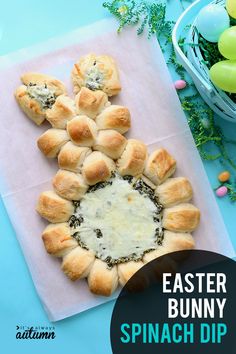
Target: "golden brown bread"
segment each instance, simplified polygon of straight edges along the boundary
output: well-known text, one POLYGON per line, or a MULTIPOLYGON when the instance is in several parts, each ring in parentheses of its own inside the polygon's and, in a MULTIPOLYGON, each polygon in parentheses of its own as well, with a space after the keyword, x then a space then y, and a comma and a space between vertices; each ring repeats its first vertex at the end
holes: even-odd
POLYGON ((118 265, 118 270, 119 282, 121 286, 124 286, 127 282, 137 271, 143 267, 144 263, 141 261, 136 261, 138 262, 132 261, 130 261, 126 263, 122 263, 118 265))
POLYGON ((54 104, 50 110, 49 108, 46 112, 46 118, 52 126, 54 128, 65 129, 68 121, 72 119, 72 118, 76 116, 76 111, 74 102, 69 96, 65 95, 62 95, 58 96, 54 104))
POLYGON ((127 139, 122 135, 118 132, 114 130, 102 130, 100 131, 99 131, 93 147, 94 150, 97 150, 102 152, 111 158, 116 160, 120 157, 124 150, 127 143, 127 139))
POLYGON ((21 85, 16 89, 15 93, 15 97, 19 105, 23 111, 27 116, 28 117, 38 125, 41 125, 44 120, 45 120, 46 114, 42 109, 39 103, 35 100, 34 100, 28 95, 27 88, 25 85, 21 85))
POLYGON ((86 147, 80 147, 75 145, 70 141, 69 141, 62 147, 58 156, 58 163, 60 168, 66 170, 74 172, 80 172, 81 168, 82 165, 85 159, 92 151, 90 148, 86 147))
POLYGON ((69 223, 61 223, 57 224, 49 224, 45 229, 43 232, 42 237, 44 244, 45 247, 48 253, 54 256, 58 257, 62 257, 72 250, 74 248, 78 246, 78 244, 76 240, 71 236, 71 230, 68 224, 69 223))
POLYGON ((118 267, 114 266, 110 269, 108 268, 107 264, 99 259, 95 259, 95 260, 88 276, 88 284, 90 289, 94 294, 106 296, 110 296, 116 289, 118 285, 118 275, 117 268, 118 267))
POLYGON ((166 230, 164 232, 164 237, 162 247, 169 252, 173 252, 192 249, 195 247, 195 242, 191 234, 189 233, 178 233, 166 230))
POLYGON ((94 144, 97 133, 97 127, 94 121, 86 116, 82 115, 83 116, 78 116, 74 118, 67 123, 67 131, 73 143, 77 145, 90 147, 94 144))
POLYGON ((117 287, 118 282, 123 286, 144 264, 161 255, 184 249, 190 249, 194 247, 194 240, 189 232, 195 229, 199 223, 200 211, 192 205, 186 203, 192 198, 192 189, 188 179, 181 177, 167 179, 174 173, 176 166, 176 160, 164 149, 159 149, 155 151, 148 157, 146 145, 139 140, 131 139, 127 140, 123 135, 131 126, 130 112, 126 107, 115 105, 110 105, 107 95, 111 96, 117 94, 120 89, 120 84, 117 70, 113 59, 107 56, 96 56, 92 54, 82 58, 75 65, 72 71, 72 78, 76 95, 75 102, 66 95, 64 85, 55 79, 35 73, 30 73, 23 76, 24 84, 16 92, 17 99, 22 108, 38 125, 46 118, 51 124, 53 128, 44 133, 38 140, 38 145, 41 151, 48 157, 54 157, 58 155, 58 163, 60 168, 53 180, 53 186, 56 193, 51 191, 42 193, 39 198, 37 209, 40 215, 53 223, 45 229, 42 236, 47 252, 52 255, 59 257, 63 257, 62 268, 66 275, 73 280, 88 277, 88 284, 90 289, 94 294, 110 296, 117 287), (135 177, 132 181, 141 177, 154 190, 161 204, 166 208, 163 213, 164 238, 162 244, 155 250, 146 253, 141 261, 132 261, 119 264, 109 268, 105 262, 95 256, 94 251, 85 249, 78 245, 78 241, 72 236, 73 232, 68 223, 69 217, 75 213, 75 205, 71 201, 81 199, 91 185, 108 180, 115 169, 123 176, 130 175, 135 177), (51 95, 45 104, 34 97, 35 86, 38 91, 42 90, 44 96, 51 95), (117 160, 117 168, 113 160, 117 160))
POLYGON ((158 246, 158 248, 145 254, 143 258, 144 263, 147 263, 151 261, 168 253, 184 250, 186 250, 193 249, 195 246, 195 242, 191 234, 187 233, 178 233, 166 230, 164 232, 164 236, 163 241, 161 246, 158 246))
POLYGON ((118 168, 118 172, 122 175, 120 176, 129 175, 135 176, 142 173, 144 169, 145 163, 147 156, 147 149, 146 145, 142 142, 138 140, 133 139, 129 139, 127 143, 126 147, 120 158, 117 162, 118 168))
POLYGON ((146 263, 147 263, 153 260, 162 256, 167 253, 168 253, 168 250, 161 246, 158 246, 158 248, 149 252, 146 253, 143 257, 143 262, 146 263))
POLYGON ((94 263, 95 257, 94 253, 91 251, 89 251, 79 246, 75 248, 63 258, 62 267, 62 269, 67 276, 72 280, 74 281, 78 279, 86 277, 89 273, 93 263, 94 263))
POLYGON ((64 130, 52 128, 50 129, 49 129, 44 133, 40 136, 37 142, 38 147, 44 155, 48 157, 49 158, 53 158, 57 156, 61 148, 69 139, 67 132, 64 130))
POLYGON ((131 126, 131 119, 129 110, 125 107, 117 105, 111 105, 107 107, 97 116, 96 121, 96 123, 98 127, 98 129, 111 129, 116 130, 120 133, 123 134, 127 132, 131 126))
POLYGON ((168 207, 173 206, 180 203, 187 202, 192 198, 193 193, 191 185, 188 179, 183 177, 179 177, 175 178, 170 178, 168 179, 162 184, 157 187, 155 192, 159 199, 159 201, 164 207, 168 207))
POLYGON ((93 185, 99 182, 105 181, 111 177, 111 173, 115 170, 115 165, 113 161, 108 157, 102 153, 97 151, 93 151, 88 157, 87 156, 82 167, 82 174, 87 184, 92 185, 93 185))
POLYGON ((108 102, 108 98, 106 94, 102 91, 98 90, 99 91, 92 91, 85 87, 82 87, 80 91, 76 96, 75 98, 75 102, 77 113, 77 114, 81 115, 85 115, 93 119, 107 106, 111 104, 108 102))
POLYGON ((176 162, 174 158, 164 149, 161 148, 156 150, 148 157, 145 167, 144 173, 154 184, 158 185, 162 183, 174 173, 176 168, 176 162))
POLYGON ((71 75, 75 94, 79 92, 82 87, 86 87, 94 91, 101 90, 109 96, 113 96, 118 94, 121 89, 118 70, 116 64, 114 60, 111 56, 105 55, 101 55, 89 54, 80 58, 74 65, 71 75))
POLYGON ((163 227, 168 230, 172 231, 181 232, 189 232, 194 231, 197 227, 199 223, 200 219, 200 210, 193 205, 188 203, 184 203, 168 208, 164 209, 163 216, 163 227))
POLYGON ((85 182, 82 176, 82 175, 72 172, 64 170, 59 170, 56 174, 53 179, 53 186, 57 194, 62 197, 69 200, 80 200, 84 194, 85 194, 88 188, 88 186, 85 182))
POLYGON ((21 76, 21 80, 23 84, 27 86, 31 84, 41 85, 45 85, 45 84, 49 87, 54 90, 56 96, 58 96, 66 93, 66 89, 64 84, 59 80, 49 75, 33 72, 27 72, 21 76))
POLYGON ((19 105, 28 117, 38 125, 39 125, 45 120, 46 116, 46 110, 52 108, 55 101, 58 96, 66 93, 66 88, 62 82, 50 76, 43 74, 30 72, 22 75, 21 80, 23 84, 16 89, 15 94, 16 99, 19 105))
POLYGON ((73 203, 69 201, 62 198, 52 191, 45 191, 40 194, 36 208, 36 210, 41 216, 49 221, 49 222, 54 223, 58 223, 68 221, 70 217, 73 213, 74 212, 74 208, 73 203))

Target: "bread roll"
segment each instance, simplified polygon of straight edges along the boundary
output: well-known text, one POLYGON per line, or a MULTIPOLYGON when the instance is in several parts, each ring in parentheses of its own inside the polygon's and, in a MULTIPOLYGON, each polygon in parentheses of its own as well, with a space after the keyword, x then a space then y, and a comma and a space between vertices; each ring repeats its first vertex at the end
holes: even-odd
POLYGON ((35 123, 40 126, 45 119, 46 115, 46 114, 41 107, 41 105, 35 100, 34 100, 28 95, 27 88, 25 85, 21 85, 16 89, 15 93, 15 97, 19 105, 23 111, 27 116, 29 118, 35 123))
POLYGON ((52 107, 55 102, 56 98, 60 95, 66 93, 66 89, 62 82, 50 76, 42 74, 29 72, 25 74, 21 77, 22 85, 16 89, 15 94, 16 99, 19 105, 26 115, 33 121, 38 125, 39 125, 45 120, 46 116, 46 110, 52 107))
POLYGON ((122 287, 123 287, 138 270, 141 269, 144 264, 144 263, 140 261, 134 262, 136 261, 130 261, 126 263, 122 263, 118 265, 118 270, 119 282, 122 287))
POLYGON ((94 294, 106 296, 110 296, 116 289, 118 285, 118 275, 117 268, 118 267, 114 266, 110 269, 108 269, 107 264, 99 259, 96 259, 92 267, 88 276, 88 284, 90 289, 94 294))
POLYGON ((135 176, 140 174, 143 172, 145 163, 147 156, 147 149, 146 145, 142 142, 138 140, 133 139, 129 139, 127 143, 126 147, 119 160, 118 161, 118 169, 119 173, 123 176, 126 175, 130 175, 135 176))
POLYGON ((85 159, 92 151, 90 148, 86 147, 80 147, 75 145, 70 141, 69 141, 62 147, 58 156, 58 163, 60 168, 66 170, 74 172, 80 172, 81 168, 82 165, 85 159))
POLYGON ((96 183, 108 180, 111 176, 112 171, 115 170, 115 165, 113 161, 105 155, 103 153, 96 151, 94 151, 86 158, 82 167, 82 174, 87 184, 92 185, 96 184, 96 183))
POLYGON ((164 248, 162 246, 158 246, 158 248, 149 252, 145 254, 143 258, 143 262, 146 263, 153 261, 153 260, 162 256, 167 253, 169 252, 164 248))
POLYGON ((62 267, 62 269, 67 276, 73 281, 74 281, 81 278, 87 277, 94 262, 95 258, 95 256, 93 252, 82 248, 79 246, 75 248, 63 258, 62 267))
POLYGON ((161 148, 156 150, 151 154, 147 160, 145 167, 144 173, 154 184, 158 185, 162 183, 174 173, 176 168, 176 162, 174 158, 164 149, 161 148))
POLYGON ((75 105, 74 101, 68 96, 64 95, 59 95, 61 96, 58 96, 52 108, 47 110, 46 113, 46 118, 52 126, 53 128, 64 129, 66 128, 67 122, 76 116, 76 112, 75 105))
POLYGON ((161 247, 162 248, 167 251, 166 253, 174 252, 184 250, 189 250, 194 248, 195 246, 195 242, 191 234, 189 233, 177 233, 166 230, 165 230, 164 234, 163 243, 161 247))
POLYGON ((168 207, 173 206, 180 203, 187 202, 192 198, 193 193, 191 185, 188 179, 183 177, 179 177, 175 178, 170 178, 168 179, 162 184, 157 187, 155 193, 158 197, 159 201, 164 207, 168 207))
POLYGON ((195 241, 190 233, 176 233, 171 231, 165 230, 162 245, 157 247, 157 249, 149 252, 144 255, 143 259, 144 263, 147 263, 168 253, 184 250, 194 249, 195 245, 195 241))
POLYGON ((97 127, 94 121, 86 116, 77 116, 67 123, 67 131, 72 141, 77 145, 90 147, 94 144, 97 133, 97 127))
POLYGON ((200 210, 193 205, 188 203, 184 203, 168 208, 164 209, 163 216, 163 227, 168 230, 172 231, 181 232, 190 232, 196 229, 199 223, 200 219, 200 210))
POLYGON ((98 134, 95 143, 93 147, 94 150, 97 150, 102 152, 111 158, 116 160, 120 157, 124 150, 127 143, 127 139, 122 135, 118 132, 114 130, 102 130, 98 132, 98 134))
POLYGON ((99 91, 92 91, 85 87, 82 87, 80 91, 76 96, 75 98, 75 102, 77 113, 77 114, 81 115, 85 115, 93 119, 107 106, 111 104, 108 102, 108 98, 106 94, 102 91, 98 90, 99 91))
POLYGON ((83 177, 79 174, 76 174, 73 172, 68 171, 64 170, 59 170, 53 179, 53 186, 57 194, 62 197, 69 200, 80 200, 82 197, 86 192, 88 188, 88 186, 84 181, 83 177))
POLYGON ((120 92, 121 88, 118 71, 116 64, 113 58, 107 55, 101 55, 89 54, 80 58, 80 60, 76 62, 73 68, 71 76, 74 87, 75 94, 77 94, 80 90, 84 86, 94 91, 101 90, 107 94, 108 96, 112 96, 116 95, 120 92))
POLYGON ((126 133, 129 129, 131 126, 131 119, 129 110, 125 107, 117 105, 110 105, 102 111, 102 113, 98 115, 96 119, 96 123, 99 129, 103 130, 106 129, 112 129, 117 131, 122 134, 126 133))
POLYGON ((38 147, 44 155, 48 157, 49 158, 53 158, 57 156, 61 148, 69 139, 69 138, 66 131, 65 130, 50 128, 52 129, 49 129, 44 133, 40 136, 37 142, 38 147))
POLYGON ((37 212, 44 218, 48 220, 49 222, 54 223, 58 223, 68 221, 70 217, 73 213, 74 212, 74 208, 73 203, 69 201, 62 198, 52 191, 45 191, 40 194, 38 202, 36 208, 37 212))
POLYGON ((45 229, 43 232, 42 237, 44 244, 45 247, 48 253, 52 255, 57 257, 61 257, 65 255, 78 245, 77 241, 71 236, 71 230, 68 224, 69 223, 61 223, 57 224, 49 224, 45 229))

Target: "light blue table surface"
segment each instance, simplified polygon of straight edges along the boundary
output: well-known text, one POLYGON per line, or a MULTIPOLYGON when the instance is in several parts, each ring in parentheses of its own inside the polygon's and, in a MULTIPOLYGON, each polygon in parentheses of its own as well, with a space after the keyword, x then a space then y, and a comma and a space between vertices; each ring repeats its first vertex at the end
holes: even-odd
MULTIPOLYGON (((1 262, 0 271, 1 279, 0 302, 0 328, 1 348, 10 353, 26 354, 31 353, 55 353, 59 354, 71 351, 84 354, 106 354, 111 353, 110 344, 109 328, 111 315, 114 302, 111 302, 68 319, 55 323, 56 331, 56 339, 49 341, 15 340, 16 325, 45 325, 49 323, 36 293, 24 259, 7 214, 0 200, 0 252, 1 262)), ((2 32, 2 38, 0 42, 0 56, 21 48, 29 46, 55 36, 59 36, 76 28, 109 16, 107 11, 102 8, 102 1, 98 0, 64 0, 50 1, 46 0, 34 1, 30 0, 12 1, 1 0, 0 25, 2 32)), ((217 201, 220 208, 231 239, 236 249, 236 203, 232 204, 225 198, 217 201)), ((212 186, 217 186, 217 173, 222 170, 220 162, 203 162, 212 186)), ((178 0, 169 0, 168 14, 170 18, 176 18, 181 10, 178 0)), ((236 137, 236 125, 217 119, 227 136, 236 137)), ((231 147, 231 154, 235 157, 236 147, 231 147)))

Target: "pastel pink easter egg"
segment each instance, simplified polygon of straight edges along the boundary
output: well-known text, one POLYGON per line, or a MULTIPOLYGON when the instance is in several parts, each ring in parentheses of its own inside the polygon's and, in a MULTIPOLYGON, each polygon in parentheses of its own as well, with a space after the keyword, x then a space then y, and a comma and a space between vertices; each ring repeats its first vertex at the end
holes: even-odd
POLYGON ((185 88, 187 84, 185 80, 179 80, 175 81, 174 85, 177 90, 180 90, 185 88))
POLYGON ((228 190, 226 186, 223 186, 219 187, 216 191, 216 195, 221 198, 222 197, 223 197, 227 194, 228 190))

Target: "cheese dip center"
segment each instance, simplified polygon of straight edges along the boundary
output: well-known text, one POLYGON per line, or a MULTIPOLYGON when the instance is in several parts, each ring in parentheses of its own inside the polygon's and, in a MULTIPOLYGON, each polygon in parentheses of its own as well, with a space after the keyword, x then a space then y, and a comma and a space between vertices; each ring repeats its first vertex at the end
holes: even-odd
POLYGON ((85 194, 81 200, 80 205, 75 214, 76 218, 83 220, 78 228, 79 239, 82 245, 95 252, 96 256, 105 261, 113 260, 127 261, 131 259, 137 260, 141 258, 145 252, 157 248, 160 238, 158 238, 162 232, 160 210, 160 205, 155 198, 154 193, 141 179, 137 188, 135 184, 116 175, 104 186, 95 190, 85 194), (150 194, 154 200, 151 199, 150 194), (130 259, 123 259, 128 257, 130 259))

